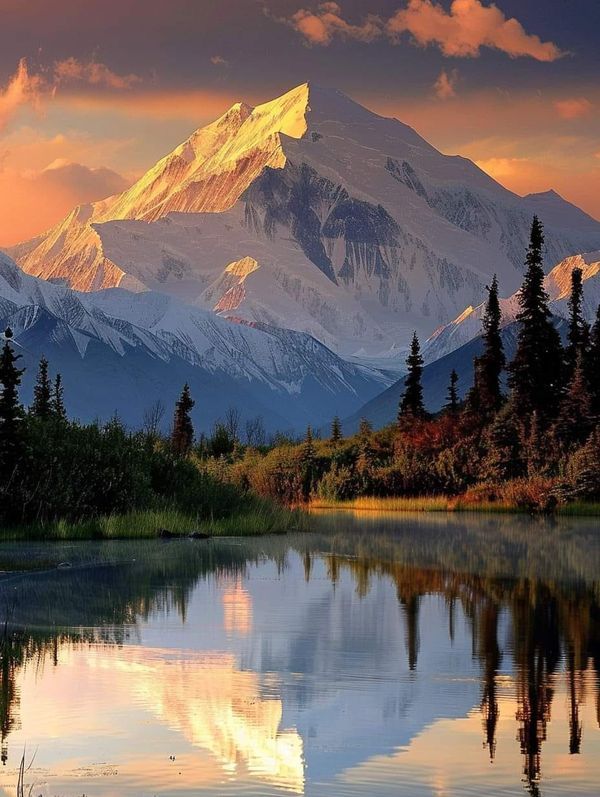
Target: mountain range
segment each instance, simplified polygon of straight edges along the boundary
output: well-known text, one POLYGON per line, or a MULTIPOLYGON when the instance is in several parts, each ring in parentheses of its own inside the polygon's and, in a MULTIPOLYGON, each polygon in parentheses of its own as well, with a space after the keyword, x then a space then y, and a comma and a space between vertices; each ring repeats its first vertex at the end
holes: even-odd
POLYGON ((48 232, 9 251, 25 272, 47 279, 61 279, 80 292, 118 286, 136 291, 151 290, 176 296, 225 317, 306 332, 342 355, 379 355, 405 346, 413 329, 425 335, 483 298, 485 285, 495 272, 505 294, 519 287, 532 214, 536 212, 546 221, 547 264, 551 267, 567 256, 600 248, 600 224, 552 192, 522 198, 505 189, 466 158, 441 154, 406 124, 373 113, 337 91, 304 84, 272 101, 254 108, 239 102, 215 122, 198 130, 123 193, 97 203, 79 207, 48 232))
POLYGON ((486 285, 496 273, 504 295, 503 310, 507 326, 514 320, 531 219, 536 212, 546 226, 547 287, 558 315, 564 314, 572 267, 583 266, 589 316, 600 299, 600 224, 552 191, 521 197, 505 189, 466 158, 442 154, 401 121, 376 115, 336 90, 304 84, 256 108, 238 102, 216 121, 198 130, 121 194, 77 208, 45 234, 11 248, 0 260, 0 324, 9 324, 29 366, 23 390, 30 394, 36 359, 44 353, 65 379, 70 412, 84 420, 118 413, 128 424, 139 425, 144 411, 159 398, 170 406, 186 380, 197 398, 196 419, 205 430, 231 406, 237 406, 246 420, 260 415, 269 429, 297 429, 326 422, 334 415, 357 417, 383 390, 396 396, 406 345, 414 329, 425 338, 432 409, 441 402, 443 359, 454 353, 465 386, 470 374, 466 356, 476 349, 486 285))
POLYGON ((51 371, 63 374, 68 412, 81 420, 108 419, 116 412, 127 425, 140 426, 144 413, 160 400, 166 409, 162 428, 168 428, 173 406, 183 384, 187 381, 197 402, 194 415, 198 430, 208 431, 217 420, 223 420, 228 407, 238 408, 241 424, 260 416, 266 431, 285 430, 298 431, 319 418, 324 422, 336 414, 344 416, 375 395, 391 380, 376 369, 348 363, 305 333, 259 325, 235 324, 170 296, 153 292, 135 293, 118 288, 85 294, 23 273, 8 257, 0 253, 0 328, 10 327, 26 368, 22 392, 26 403, 30 400, 39 359, 43 355, 50 361, 51 371))

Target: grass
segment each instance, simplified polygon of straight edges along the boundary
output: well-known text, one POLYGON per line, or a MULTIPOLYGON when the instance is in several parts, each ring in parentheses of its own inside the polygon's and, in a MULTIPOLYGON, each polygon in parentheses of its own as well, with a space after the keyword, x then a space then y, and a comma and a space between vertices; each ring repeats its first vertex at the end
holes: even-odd
POLYGON ((314 499, 310 504, 310 509, 352 509, 358 511, 387 511, 410 512, 441 512, 450 510, 450 499, 443 497, 435 497, 424 496, 420 497, 389 497, 385 498, 371 497, 359 497, 345 501, 337 501, 322 499, 314 499))
POLYGON ((52 523, 27 525, 0 529, 0 541, 29 540, 47 540, 52 541, 97 539, 151 539, 159 537, 159 530, 164 529, 175 535, 185 536, 196 530, 214 536, 258 536, 266 534, 282 534, 303 529, 304 516, 301 512, 288 510, 266 504, 260 505, 242 514, 202 520, 175 509, 139 511, 123 514, 106 516, 72 522, 61 520, 52 523))
MULTIPOLYGON (((346 501, 335 501, 315 498, 310 504, 309 509, 313 510, 334 509, 361 511, 402 512, 470 512, 504 514, 517 513, 531 513, 531 508, 503 499, 493 501, 459 497, 420 496, 422 497, 361 497, 346 501)), ((574 502, 558 506, 555 510, 556 514, 567 516, 600 516, 600 503, 586 502, 574 502)))
POLYGON ((558 514, 566 516, 600 516, 600 503, 596 502, 586 502, 577 501, 560 506, 557 510, 558 514))

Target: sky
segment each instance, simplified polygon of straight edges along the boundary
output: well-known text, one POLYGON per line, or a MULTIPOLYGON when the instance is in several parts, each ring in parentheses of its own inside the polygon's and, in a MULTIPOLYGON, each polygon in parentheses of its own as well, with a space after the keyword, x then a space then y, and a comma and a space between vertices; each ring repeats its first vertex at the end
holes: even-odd
POLYGON ((553 189, 600 220, 600 0, 433 0, 218 0, 0 0, 0 245, 9 245, 41 233, 78 205, 122 190, 199 127, 218 117, 236 100, 258 105, 305 81, 340 89, 374 111, 407 122, 442 152, 468 156, 498 181, 520 194, 553 189))

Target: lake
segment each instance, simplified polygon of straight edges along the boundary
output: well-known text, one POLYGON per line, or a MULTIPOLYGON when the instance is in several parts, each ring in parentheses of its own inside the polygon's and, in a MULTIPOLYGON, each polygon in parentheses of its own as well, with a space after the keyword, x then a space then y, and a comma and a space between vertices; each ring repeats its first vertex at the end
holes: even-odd
POLYGON ((600 776, 600 532, 598 519, 531 519, 505 515, 325 513, 312 516, 313 533, 248 539, 0 545, 0 618, 3 636, 0 676, 1 795, 15 795, 19 764, 26 755, 25 794, 48 797, 190 795, 312 795, 316 797, 506 795, 598 795, 600 776))

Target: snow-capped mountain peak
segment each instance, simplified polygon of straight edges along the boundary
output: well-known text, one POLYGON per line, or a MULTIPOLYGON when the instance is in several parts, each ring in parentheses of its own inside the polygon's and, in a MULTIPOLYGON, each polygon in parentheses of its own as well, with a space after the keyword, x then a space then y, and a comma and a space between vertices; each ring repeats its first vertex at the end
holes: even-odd
POLYGON ((77 210, 46 234, 11 250, 23 270, 40 277, 66 279, 73 288, 86 291, 118 286, 134 290, 155 290, 182 297, 206 309, 253 324, 266 323, 309 333, 339 352, 379 355, 405 344, 415 328, 423 336, 455 316, 467 305, 478 306, 493 272, 508 294, 520 283, 532 214, 537 212, 546 223, 549 267, 573 253, 600 248, 600 225, 554 194, 521 198, 506 190, 465 158, 444 156, 401 121, 379 116, 338 91, 306 83, 255 108, 238 102, 216 121, 196 131, 122 194, 77 210), (232 263, 255 264, 241 275, 230 268, 232 263))

